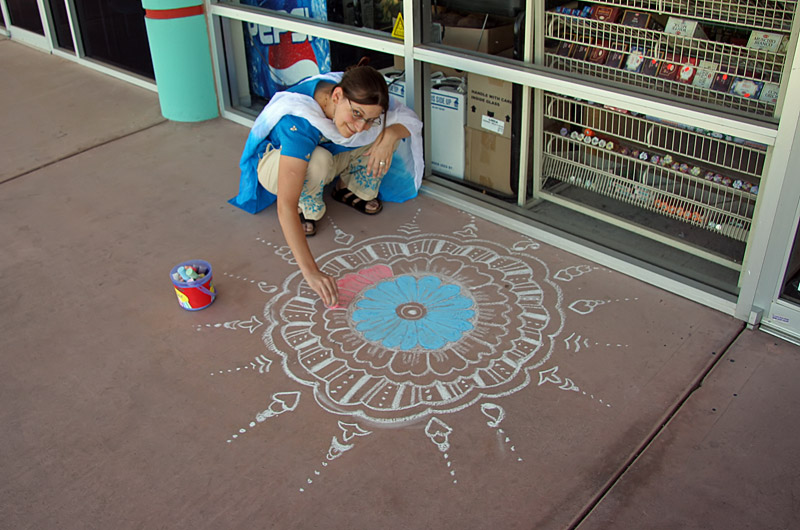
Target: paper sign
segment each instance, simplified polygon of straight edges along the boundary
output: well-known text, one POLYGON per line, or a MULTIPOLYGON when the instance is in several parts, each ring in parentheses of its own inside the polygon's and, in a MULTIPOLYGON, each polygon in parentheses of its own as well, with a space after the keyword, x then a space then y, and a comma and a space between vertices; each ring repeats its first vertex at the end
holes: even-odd
POLYGON ((504 131, 505 124, 503 121, 484 115, 481 118, 481 126, 482 128, 496 133, 502 135, 504 131))
POLYGON ((396 20, 391 34, 392 36, 400 39, 404 39, 404 24, 403 20, 402 13, 398 13, 397 19, 396 20))

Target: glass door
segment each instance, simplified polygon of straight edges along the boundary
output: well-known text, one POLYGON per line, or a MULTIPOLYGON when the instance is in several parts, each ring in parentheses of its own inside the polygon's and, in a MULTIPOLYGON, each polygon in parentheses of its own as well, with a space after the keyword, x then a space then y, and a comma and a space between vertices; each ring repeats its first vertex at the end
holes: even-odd
POLYGON ((790 243, 791 245, 777 296, 762 321, 762 328, 793 342, 800 344, 800 230, 796 229, 794 239, 790 243))
POLYGON ((154 75, 147 37, 144 16, 145 12, 140 0, 74 0, 78 24, 86 57, 152 79, 154 75))
POLYGON ((46 49, 50 48, 47 37, 45 25, 43 23, 43 6, 40 1, 28 0, 2 0, 5 4, 4 16, 7 14, 6 27, 12 38, 40 48, 46 49))

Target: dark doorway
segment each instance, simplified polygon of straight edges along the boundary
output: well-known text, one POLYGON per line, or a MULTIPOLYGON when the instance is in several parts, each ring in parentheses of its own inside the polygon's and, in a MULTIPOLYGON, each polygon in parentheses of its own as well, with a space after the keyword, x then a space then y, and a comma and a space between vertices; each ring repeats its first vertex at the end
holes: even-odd
POLYGON ((66 5, 63 0, 49 0, 56 38, 58 47, 69 50, 74 52, 75 50, 69 23, 66 5))
POLYGON ((9 23, 20 28, 36 33, 40 35, 44 35, 44 30, 37 2, 29 0, 8 0, 6 2, 10 18, 9 23))
POLYGON ((154 75, 147 37, 144 16, 145 12, 141 4, 141 0, 76 0, 75 3, 80 31, 86 56, 152 79, 154 75))

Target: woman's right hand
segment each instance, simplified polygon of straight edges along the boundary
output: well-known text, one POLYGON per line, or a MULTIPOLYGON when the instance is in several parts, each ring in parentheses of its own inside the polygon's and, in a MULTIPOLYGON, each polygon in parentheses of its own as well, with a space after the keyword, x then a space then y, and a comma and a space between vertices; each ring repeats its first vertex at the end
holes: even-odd
POLYGON ((304 273, 304 278, 311 288, 319 295, 326 307, 330 307, 335 306, 338 302, 338 286, 334 278, 318 270, 304 273))

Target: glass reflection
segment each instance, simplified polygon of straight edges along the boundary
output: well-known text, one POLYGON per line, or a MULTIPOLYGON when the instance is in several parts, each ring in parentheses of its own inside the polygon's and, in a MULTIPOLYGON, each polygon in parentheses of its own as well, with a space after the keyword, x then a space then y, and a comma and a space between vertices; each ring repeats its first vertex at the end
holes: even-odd
POLYGON ((359 28, 363 28, 387 32, 391 32, 397 15, 402 12, 402 0, 240 0, 230 2, 271 10, 305 18, 312 18, 318 20, 325 20, 359 28))
POLYGON ((524 39, 525 0, 433 0, 432 5, 432 22, 433 26, 430 38, 431 43, 447 45, 479 53, 504 57, 521 59, 524 39))
POLYGON ((44 35, 44 30, 37 2, 29 0, 6 0, 6 5, 8 9, 11 24, 18 27, 35 33, 40 35, 44 35))
POLYGON ((349 66, 357 64, 363 57, 368 57, 370 65, 379 69, 393 65, 393 56, 378 52, 297 33, 245 22, 231 21, 229 25, 231 48, 225 52, 230 54, 228 76, 231 89, 231 102, 234 107, 258 113, 274 94, 298 83, 311 76, 334 71, 342 71, 349 66))
POLYGON ((74 51, 74 44, 72 39, 66 5, 63 0, 50 0, 50 5, 54 26, 55 33, 58 46, 67 50, 74 51))

